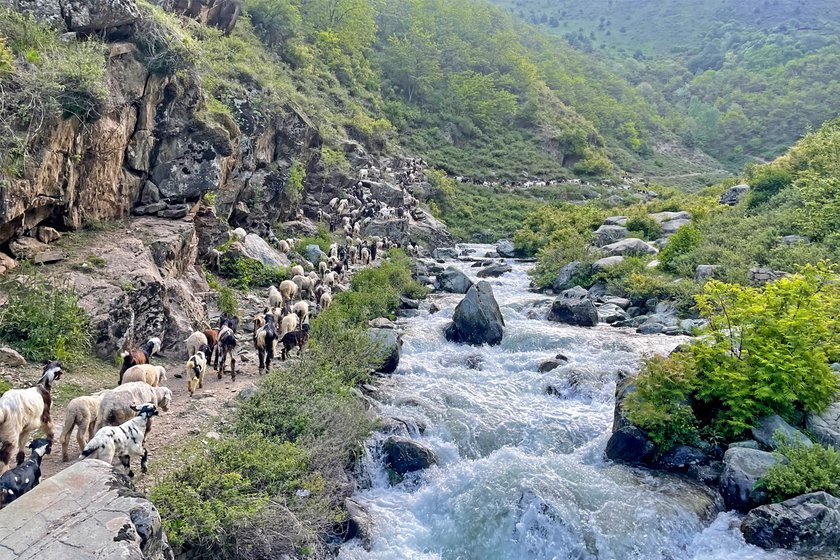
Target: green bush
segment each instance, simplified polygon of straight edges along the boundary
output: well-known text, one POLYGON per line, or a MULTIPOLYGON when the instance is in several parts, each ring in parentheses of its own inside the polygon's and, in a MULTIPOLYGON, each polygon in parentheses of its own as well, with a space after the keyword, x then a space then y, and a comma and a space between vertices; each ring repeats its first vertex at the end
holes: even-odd
POLYGON ((296 244, 296 246, 299 251, 304 251, 307 246, 311 244, 318 245, 324 253, 328 253, 330 247, 333 242, 330 236, 329 230, 325 224, 319 222, 317 230, 317 234, 313 237, 302 237, 296 244))
POLYGON ((697 287, 694 282, 683 279, 676 279, 672 276, 664 274, 656 269, 648 267, 649 260, 641 257, 628 257, 622 262, 596 275, 594 280, 602 280, 606 282, 610 294, 628 298, 635 302, 640 303, 653 299, 659 302, 673 300, 680 312, 686 313, 695 306, 694 298, 697 293, 697 287))
POLYGON ((792 184, 793 180, 793 176, 790 170, 786 166, 780 165, 767 165, 753 168, 748 174, 747 178, 751 188, 747 201, 748 208, 755 208, 767 202, 777 194, 792 184))
POLYGON ((38 362, 55 359, 72 363, 80 361, 88 350, 92 341, 89 318, 78 305, 78 298, 70 288, 59 285, 50 285, 29 270, 12 277, 4 286, 9 299, 7 305, 0 310, 0 339, 19 350, 29 360, 38 362))
POLYGON ((628 219, 625 227, 632 233, 641 235, 643 239, 654 240, 662 236, 662 227, 657 221, 649 216, 645 210, 638 210, 628 214, 628 219))
POLYGON ((802 494, 820 491, 824 491, 840 497, 840 453, 832 448, 824 447, 818 444, 808 447, 787 443, 780 446, 778 451, 788 459, 787 464, 776 464, 759 480, 758 485, 766 489, 773 501, 782 501, 802 494))
POLYGON ((251 287, 266 287, 272 285, 278 285, 283 281, 291 278, 289 270, 281 267, 268 266, 257 260, 245 257, 236 257, 224 256, 221 261, 220 274, 228 279, 231 286, 242 290, 251 287))
MULTIPOLYGON (((537 264, 528 272, 535 285, 540 288, 545 288, 550 286, 554 283, 561 268, 573 261, 583 262, 588 266, 587 251, 589 238, 571 229, 562 241, 555 241, 547 246, 540 249, 537 255, 537 264)), ((591 286, 593 282, 591 274, 585 273, 573 279, 574 283, 586 287, 591 286)))
POLYGON ((604 220, 605 212, 592 204, 578 205, 564 203, 555 205, 543 205, 526 217, 521 227, 514 236, 513 242, 518 252, 526 256, 534 256, 544 247, 554 244, 559 247, 569 247, 569 253, 577 254, 583 244, 588 243, 595 228, 604 220))
POLYGON ((669 238, 666 244, 659 253, 658 258, 660 262, 660 268, 668 272, 677 273, 680 271, 680 266, 681 257, 687 254, 699 244, 701 240, 701 235, 700 231, 696 226, 689 224, 681 227, 669 238))
POLYGON ((224 286, 220 286, 218 289, 217 306, 220 312, 230 315, 236 316, 239 314, 238 303, 234 292, 230 287, 224 286))

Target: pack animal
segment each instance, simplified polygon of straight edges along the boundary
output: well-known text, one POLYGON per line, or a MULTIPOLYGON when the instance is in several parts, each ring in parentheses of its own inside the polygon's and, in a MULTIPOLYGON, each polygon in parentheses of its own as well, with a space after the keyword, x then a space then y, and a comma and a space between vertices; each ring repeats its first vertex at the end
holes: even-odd
POLYGON ((148 452, 143 444, 152 417, 158 415, 157 407, 152 403, 145 403, 138 406, 132 404, 131 409, 137 413, 135 417, 117 426, 108 426, 101 428, 87 444, 81 454, 81 459, 92 458, 99 459, 111 463, 115 456, 119 457, 122 465, 126 470, 129 477, 134 476, 130 463, 132 457, 140 457, 141 473, 147 473, 148 452))

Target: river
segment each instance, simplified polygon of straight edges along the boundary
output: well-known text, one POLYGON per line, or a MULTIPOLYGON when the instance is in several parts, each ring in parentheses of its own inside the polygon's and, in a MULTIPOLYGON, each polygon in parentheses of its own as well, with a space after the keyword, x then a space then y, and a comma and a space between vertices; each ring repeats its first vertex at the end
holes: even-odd
MULTIPOLYGON (((769 553, 745 543, 739 532, 737 515, 717 512, 707 491, 676 477, 658 475, 605 461, 603 454, 612 424, 615 382, 618 371, 636 369, 643 354, 668 352, 685 339, 660 335, 644 335, 603 325, 589 330, 544 321, 552 298, 529 292, 528 264, 509 260, 513 271, 490 281, 507 325, 501 346, 478 348, 447 343, 442 333, 462 295, 436 294, 429 299, 441 309, 435 315, 424 310, 399 322, 405 333, 403 353, 398 372, 381 385, 376 407, 385 418, 396 418, 408 425, 410 435, 433 448, 440 458, 440 465, 411 475, 392 487, 376 450, 381 434, 368 441, 364 487, 355 497, 371 511, 375 524, 372 550, 368 552, 355 540, 341 548, 341 560, 485 560, 614 559, 777 560, 797 557, 787 553, 769 553), (537 373, 539 363, 562 352, 570 363, 546 374, 537 373), (546 394, 547 385, 555 386, 555 395, 546 394)), ((470 262, 449 262, 477 281, 470 262)), ((493 247, 463 244, 480 256, 493 247)))

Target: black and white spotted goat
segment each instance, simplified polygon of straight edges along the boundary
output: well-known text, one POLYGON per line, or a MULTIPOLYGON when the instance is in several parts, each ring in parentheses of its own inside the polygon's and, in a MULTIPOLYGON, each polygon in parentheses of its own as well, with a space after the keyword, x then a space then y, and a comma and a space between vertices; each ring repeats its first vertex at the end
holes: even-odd
POLYGON ((134 476, 130 463, 132 457, 141 457, 141 473, 147 473, 147 466, 148 452, 143 445, 146 432, 152 417, 158 415, 157 407, 151 403, 145 403, 138 406, 131 405, 131 409, 137 412, 137 416, 117 426, 108 426, 100 428, 95 435, 87 444, 82 452, 81 459, 89 458, 100 459, 110 463, 115 456, 119 457, 122 465, 127 471, 129 478, 134 476))
POLYGON ((43 456, 51 452, 51 440, 44 438, 32 440, 28 447, 32 450, 30 455, 24 462, 0 476, 0 507, 10 503, 39 484, 41 476, 41 464, 43 456))

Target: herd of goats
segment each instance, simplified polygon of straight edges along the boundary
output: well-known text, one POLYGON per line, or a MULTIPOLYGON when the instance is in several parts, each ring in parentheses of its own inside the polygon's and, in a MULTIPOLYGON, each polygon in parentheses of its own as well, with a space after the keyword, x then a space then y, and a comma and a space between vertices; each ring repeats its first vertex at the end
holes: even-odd
MULTIPOLYGON (((165 367, 150 363, 161 348, 161 338, 154 337, 138 348, 123 351, 118 386, 89 396, 76 397, 68 403, 61 439, 63 461, 68 461, 68 443, 74 428, 82 459, 93 458, 111 462, 118 457, 128 476, 134 477, 130 460, 139 456, 141 472, 146 473, 148 454, 144 444, 153 417, 168 410, 173 398, 172 391, 160 383, 167 380, 165 367)), ((276 347, 281 348, 281 359, 285 360, 295 347, 301 355, 309 339, 310 303, 314 305, 312 315, 331 306, 333 291, 344 291, 351 266, 356 264, 367 265, 375 261, 378 252, 397 245, 387 238, 372 238, 364 241, 331 246, 326 258, 307 274, 301 265, 291 267, 292 278, 268 289, 268 306, 254 317, 253 342, 258 354, 260 371, 270 369, 276 347)), ((54 433, 51 411, 53 384, 64 374, 61 363, 53 360, 45 366, 39 382, 32 388, 7 390, 0 398, 0 508, 40 484, 42 458, 51 452, 54 433), (35 439, 27 446, 30 436, 40 428, 47 437, 35 439), (14 454, 17 465, 9 469, 14 454), (27 459, 24 450, 28 447, 31 453, 27 459)), ((188 393, 192 396, 197 388, 202 388, 207 367, 213 362, 219 380, 223 378, 229 357, 231 378, 235 382, 238 317, 222 313, 218 327, 192 333, 185 342, 187 351, 186 374, 188 393)), ((292 250, 295 241, 284 240, 292 250)))

